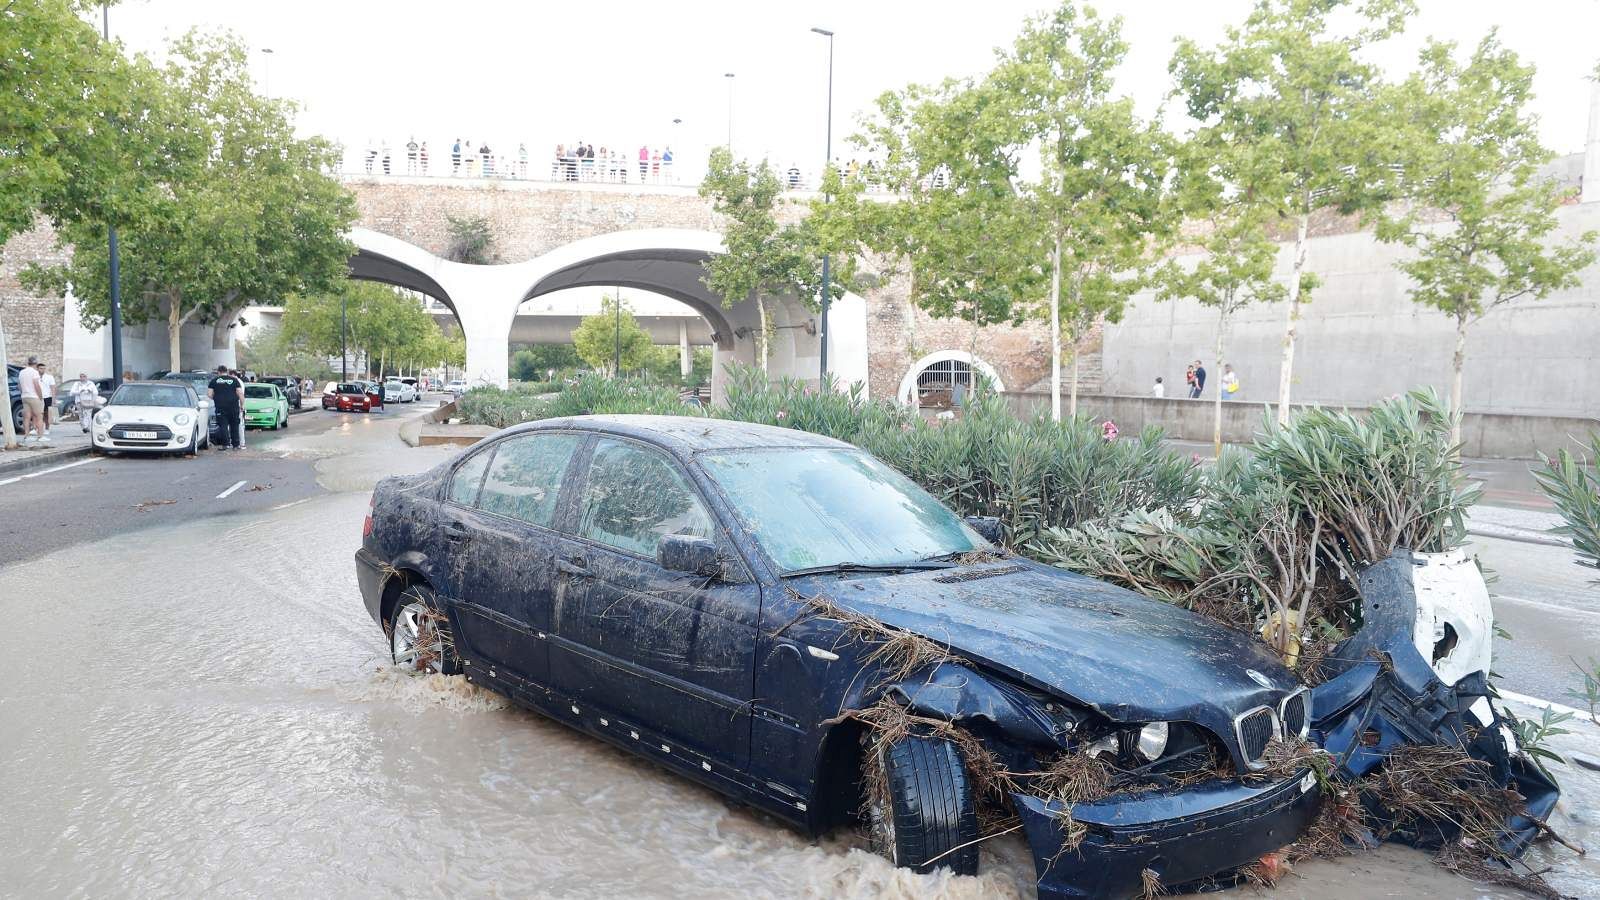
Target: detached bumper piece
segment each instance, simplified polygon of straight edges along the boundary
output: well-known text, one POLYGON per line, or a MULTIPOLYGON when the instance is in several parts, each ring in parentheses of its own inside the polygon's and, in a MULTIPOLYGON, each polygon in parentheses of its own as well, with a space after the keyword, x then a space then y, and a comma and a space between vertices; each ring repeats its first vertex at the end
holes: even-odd
POLYGON ((1154 871, 1168 889, 1211 879, 1257 861, 1261 856, 1294 841, 1310 824, 1321 806, 1321 793, 1309 768, 1295 777, 1272 784, 1252 785, 1233 780, 1221 780, 1176 790, 1120 795, 1071 807, 1071 818, 1088 831, 1076 848, 1063 850, 1065 805, 1016 792, 1012 796, 1034 857, 1041 900, 1064 898, 1130 898, 1142 895, 1144 870, 1154 871))
MULTIPOLYGON (((1558 787, 1521 750, 1491 700, 1485 671, 1474 671, 1449 686, 1441 681, 1437 669, 1450 649, 1448 644, 1437 645, 1432 652, 1441 659, 1425 659, 1414 638, 1418 606, 1411 569, 1419 564, 1403 554, 1372 566, 1361 575, 1364 628, 1334 650, 1332 669, 1338 672, 1312 693, 1313 741, 1332 754, 1337 766, 1335 776, 1353 782, 1380 769, 1392 753, 1410 745, 1452 746, 1487 764, 1485 773, 1498 789, 1512 788, 1524 798, 1525 815, 1510 814, 1496 840, 1501 854, 1514 859, 1525 851, 1559 800, 1558 787)), ((1452 822, 1408 822, 1398 828, 1392 813, 1366 795, 1361 798, 1371 824, 1391 839, 1433 851, 1461 836, 1452 822)))

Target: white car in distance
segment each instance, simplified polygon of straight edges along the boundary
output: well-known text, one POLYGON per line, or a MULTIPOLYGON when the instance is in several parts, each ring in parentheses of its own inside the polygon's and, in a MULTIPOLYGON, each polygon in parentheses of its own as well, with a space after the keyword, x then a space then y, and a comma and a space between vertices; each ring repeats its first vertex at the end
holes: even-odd
POLYGON ((461 396, 467 389, 467 385, 465 381, 460 379, 450 381, 443 390, 457 397, 461 396))
POLYGON ((201 447, 209 445, 209 417, 212 401, 198 396, 193 388, 186 384, 171 382, 130 382, 119 386, 92 419, 92 444, 95 452, 179 452, 192 455, 201 447))
POLYGON ((413 402, 419 397, 415 387, 397 379, 389 379, 382 384, 384 403, 393 402, 409 403, 413 402))

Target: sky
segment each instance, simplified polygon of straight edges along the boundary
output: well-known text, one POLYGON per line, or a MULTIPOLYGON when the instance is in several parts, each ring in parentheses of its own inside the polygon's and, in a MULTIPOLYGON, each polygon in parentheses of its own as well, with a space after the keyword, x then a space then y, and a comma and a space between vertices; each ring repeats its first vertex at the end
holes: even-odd
MULTIPOLYGON (((992 63, 995 47, 1009 43, 1025 18, 1047 7, 1043 0, 989 0, 979 3, 938 0, 813 0, 802 4, 752 0, 564 0, 434 0, 125 0, 111 10, 111 31, 131 49, 159 54, 164 40, 194 27, 231 29, 252 47, 253 73, 264 92, 299 102, 301 132, 327 135, 355 151, 370 142, 428 141, 435 167, 457 137, 509 154, 523 142, 535 163, 575 140, 636 154, 639 146, 673 146, 682 172, 702 163, 707 149, 732 137, 735 153, 814 171, 824 160, 829 43, 811 27, 834 30, 833 156, 846 161, 854 154, 844 140, 877 94, 912 83, 981 73, 992 63)), ((1420 9, 1404 36, 1374 51, 1373 59, 1398 78, 1413 67, 1418 46, 1430 35, 1472 46, 1491 28, 1499 26, 1503 43, 1537 65, 1534 106, 1546 145, 1561 154, 1584 149, 1591 83, 1586 77, 1600 56, 1600 0, 1419 0, 1420 9)), ((1206 45, 1221 40, 1225 26, 1243 20, 1252 0, 1100 0, 1096 9, 1123 16, 1130 50, 1116 84, 1147 115, 1160 111, 1170 89, 1167 67, 1175 37, 1188 36, 1206 45)), ((1181 128, 1176 108, 1167 119, 1181 128)))

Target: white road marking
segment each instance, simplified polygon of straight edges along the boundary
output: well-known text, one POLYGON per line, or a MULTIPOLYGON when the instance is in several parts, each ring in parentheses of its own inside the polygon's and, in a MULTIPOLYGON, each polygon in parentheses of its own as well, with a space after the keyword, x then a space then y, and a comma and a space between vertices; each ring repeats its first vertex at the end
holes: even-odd
POLYGON ((308 502, 311 500, 317 498, 311 497, 285 503, 272 507, 272 511, 276 511, 281 510, 308 502))
POLYGON ((95 461, 91 459, 84 459, 75 462, 13 477, 5 480, 0 480, 0 486, 17 482, 21 480, 34 478, 68 469, 95 461))
POLYGON ((249 483, 245 480, 240 480, 224 491, 217 495, 215 499, 225 499, 239 489, 249 483))
POLYGON ((1566 713, 1585 721, 1589 721, 1589 713, 1585 710, 1581 710, 1573 707, 1510 691, 1499 689, 1498 694, 1503 699, 1539 708, 1548 709, 1558 713, 1566 713))

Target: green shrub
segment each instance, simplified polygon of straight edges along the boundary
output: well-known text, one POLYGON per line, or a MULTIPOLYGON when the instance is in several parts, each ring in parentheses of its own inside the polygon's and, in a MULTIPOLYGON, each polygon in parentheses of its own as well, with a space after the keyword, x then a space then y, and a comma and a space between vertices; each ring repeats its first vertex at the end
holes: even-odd
POLYGON ((1563 448, 1554 459, 1541 455, 1543 468, 1533 470, 1541 488, 1557 507, 1565 522, 1557 531, 1571 538, 1582 565, 1600 569, 1600 432, 1590 437, 1590 454, 1587 460, 1563 448))
POLYGON ((562 386, 542 384, 516 385, 509 389, 486 386, 474 388, 464 393, 458 401, 458 410, 463 421, 469 424, 483 424, 501 428, 541 419, 575 415, 640 413, 670 415, 696 414, 697 410, 680 402, 676 388, 630 380, 618 380, 590 374, 579 377, 574 384, 562 386))

